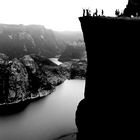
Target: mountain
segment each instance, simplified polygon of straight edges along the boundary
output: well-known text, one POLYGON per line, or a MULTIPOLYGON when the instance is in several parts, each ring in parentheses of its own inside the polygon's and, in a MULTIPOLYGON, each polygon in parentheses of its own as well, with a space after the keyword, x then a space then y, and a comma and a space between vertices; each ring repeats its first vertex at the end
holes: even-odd
MULTIPOLYGON (((58 32, 51 30, 47 29, 41 25, 18 25, 10 24, 12 25, 4 24, 0 24, 0 92, 0 105, 7 104, 11 104, 15 103, 29 99, 40 97, 50 93, 54 90, 56 86, 62 83, 70 75, 71 71, 68 67, 58 66, 47 58, 55 57, 58 55, 63 56, 67 55, 72 52, 72 57, 70 56, 69 60, 76 57, 82 54, 83 47, 81 44, 83 43, 82 32, 58 32)), ((77 62, 73 68, 73 77, 81 77, 84 75, 85 67, 78 66, 81 62, 77 62), (76 76, 74 72, 78 68, 80 73, 82 72, 84 74, 76 76)))
POLYGON ((54 36, 53 31, 51 30, 46 29, 44 26, 38 25, 26 25, 28 26, 22 25, 14 25, 0 24, 0 52, 3 53, 4 53, 10 57, 10 59, 17 57, 21 57, 27 54, 33 54, 31 53, 37 54, 48 57, 54 57, 57 53, 56 44, 56 40, 54 36))
POLYGON ((58 47, 59 45, 59 51, 61 55, 69 45, 69 44, 73 44, 74 42, 83 41, 83 35, 81 31, 54 31, 54 35, 56 39, 57 43, 58 47))
POLYGON ((60 85, 62 83, 67 79, 85 79, 87 63, 86 61, 74 61, 68 62, 64 64, 58 65, 54 63, 46 57, 34 54, 28 55, 26 55, 20 58, 15 58, 9 61, 9 57, 2 53, 0 53, 0 104, 0 108, 2 105, 13 104, 23 101, 30 100, 48 95, 54 91, 56 86, 60 85))
POLYGON ((76 43, 76 41, 70 44, 67 44, 67 46, 64 50, 59 58, 59 61, 64 62, 69 61, 73 59, 84 59, 86 54, 85 45, 83 41, 77 41, 76 43))
POLYGON ((51 93, 55 88, 58 85, 62 83, 66 80, 66 76, 62 74, 62 69, 57 65, 48 59, 38 55, 26 55, 21 58, 15 58, 11 60, 4 54, 0 53, 0 101, 0 105, 17 103, 21 101, 24 101, 28 99, 36 98, 44 96, 51 93))
POLYGON ((83 32, 59 32, 48 29, 41 25, 25 25, 27 26, 20 24, 21 25, 7 24, 0 24, 0 52, 5 54, 8 55, 10 59, 17 58, 19 58, 25 55, 31 54, 35 54, 47 57, 47 58, 54 57, 57 55, 61 55, 61 54, 65 49, 69 43, 73 43, 74 41, 83 40, 82 33, 83 32))
POLYGON ((83 35, 81 31, 54 31, 54 33, 55 37, 63 40, 66 42, 71 42, 79 40, 82 40, 83 39, 83 35))
POLYGON ((56 38, 56 41, 57 39, 60 47, 59 48, 60 55, 61 54, 59 58, 59 61, 63 62, 70 61, 73 59, 86 59, 86 53, 85 44, 83 39, 83 35, 81 31, 73 31, 75 32, 70 31, 56 32, 55 30, 54 34, 56 38))

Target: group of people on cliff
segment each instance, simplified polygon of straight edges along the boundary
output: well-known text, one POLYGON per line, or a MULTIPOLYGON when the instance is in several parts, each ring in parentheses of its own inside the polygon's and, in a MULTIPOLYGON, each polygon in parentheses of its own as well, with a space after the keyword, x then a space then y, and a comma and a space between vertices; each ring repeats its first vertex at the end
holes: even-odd
MULTIPOLYGON (((92 17, 97 16, 106 16, 104 15, 104 11, 102 8, 100 15, 99 13, 97 8, 96 7, 95 12, 94 11, 92 15, 91 12, 91 10, 89 9, 83 9, 83 16, 94 16, 92 17)), ((124 12, 123 12, 118 9, 115 10, 115 15, 116 17, 120 17, 125 16, 124 12)), ((137 17, 140 15, 137 13, 136 12, 135 16, 133 15, 129 17, 137 17)))
MULTIPOLYGON (((91 14, 91 10, 89 9, 83 9, 83 16, 92 16, 91 14)), ((93 16, 99 16, 100 16, 100 14, 98 14, 98 11, 96 7, 95 13, 94 11, 93 16)), ((101 17, 102 16, 104 16, 104 12, 102 8, 101 13, 101 17)))
MULTIPOLYGON (((99 13, 97 8, 96 7, 95 12, 94 11, 92 15, 91 12, 91 10, 89 9, 83 9, 83 16, 104 16, 104 10, 102 8, 100 15, 99 13)), ((122 12, 121 13, 119 9, 116 9, 115 11, 115 15, 118 17, 124 14, 122 12)))

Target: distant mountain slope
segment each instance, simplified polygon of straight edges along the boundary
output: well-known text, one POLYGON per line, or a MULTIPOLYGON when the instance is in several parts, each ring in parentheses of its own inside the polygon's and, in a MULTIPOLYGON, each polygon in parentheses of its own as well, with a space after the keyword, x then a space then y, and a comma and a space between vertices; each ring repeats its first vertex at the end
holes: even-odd
POLYGON ((60 31, 62 32, 58 31, 54 31, 54 35, 56 39, 57 43, 57 44, 59 47, 59 51, 60 53, 64 52, 64 50, 70 45, 68 44, 73 44, 74 42, 83 41, 83 35, 81 31, 60 31))
POLYGON ((58 31, 54 31, 54 33, 55 37, 63 40, 69 42, 71 42, 79 40, 83 40, 83 35, 81 31, 60 31, 62 32, 58 31))
POLYGON ((75 41, 75 42, 67 44, 67 46, 64 50, 59 58, 59 61, 63 62, 70 61, 72 59, 86 59, 86 53, 84 41, 75 41))
POLYGON ((10 57, 10 58, 21 57, 26 54, 31 54, 33 53, 41 55, 48 57, 54 57, 57 53, 56 40, 54 36, 53 31, 51 30, 46 29, 44 26, 38 25, 30 25, 26 26, 22 25, 14 25, 0 24, 0 52, 4 53, 10 57))
POLYGON ((83 41, 83 39, 82 32, 78 31, 80 32, 67 31, 59 32, 48 29, 41 25, 25 25, 27 26, 20 24, 21 25, 7 24, 0 24, 0 52, 5 54, 8 55, 10 59, 23 57, 24 55, 35 54, 42 56, 44 56, 48 58, 52 58, 56 56, 57 55, 62 55, 62 54, 66 49, 68 47, 75 42, 83 41))

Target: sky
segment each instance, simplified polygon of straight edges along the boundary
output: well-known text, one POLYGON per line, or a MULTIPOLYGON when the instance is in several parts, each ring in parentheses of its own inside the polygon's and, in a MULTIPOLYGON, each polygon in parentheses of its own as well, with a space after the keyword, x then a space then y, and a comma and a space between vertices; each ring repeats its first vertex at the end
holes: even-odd
POLYGON ((114 12, 116 9, 120 9, 120 11, 124 9, 128 1, 129 0, 0 0, 0 23, 11 24, 22 24, 26 25, 31 24, 37 24, 44 25, 46 28, 51 29, 58 31, 81 31, 80 21, 79 23, 78 17, 82 16, 82 10, 83 8, 87 8, 91 9, 91 13, 95 11, 96 7, 98 10, 100 14, 101 9, 103 9, 106 16, 114 16, 114 12))

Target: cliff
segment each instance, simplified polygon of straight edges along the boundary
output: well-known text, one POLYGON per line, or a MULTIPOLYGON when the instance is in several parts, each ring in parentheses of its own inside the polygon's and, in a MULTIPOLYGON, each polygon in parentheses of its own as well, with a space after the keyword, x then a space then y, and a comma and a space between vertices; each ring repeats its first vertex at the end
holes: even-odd
POLYGON ((27 100, 28 99, 38 98, 46 95, 52 93, 56 86, 62 83, 66 80, 66 76, 62 74, 62 69, 57 65, 48 59, 41 56, 35 55, 26 55, 23 57, 18 59, 16 58, 9 60, 7 56, 4 54, 0 53, 0 101, 0 105, 8 104, 12 104, 27 100))
POLYGON ((63 74, 68 78, 66 79, 76 79, 85 80, 86 78, 87 65, 87 61, 85 60, 84 60, 74 59, 76 60, 72 60, 67 62, 62 63, 60 66, 63 70, 63 74))
POLYGON ((110 17, 98 16, 96 17, 86 16, 79 18, 81 25, 86 46, 88 63, 86 84, 85 91, 85 99, 80 102, 76 114, 76 123, 79 132, 77 136, 77 140, 84 139, 88 139, 88 136, 95 137, 99 139, 102 138, 112 139, 119 138, 133 137, 132 133, 133 133, 135 128, 133 124, 136 123, 134 117, 132 121, 131 114, 136 115, 135 109, 137 102, 135 97, 135 103, 132 105, 133 97, 137 95, 137 90, 139 90, 137 81, 138 79, 139 70, 138 66, 139 62, 139 48, 138 41, 139 43, 140 22, 140 18, 118 17, 110 17), (92 134, 91 131, 91 126, 92 128, 92 134))
POLYGON ((55 90, 55 87, 61 84, 67 79, 85 79, 86 73, 86 67, 87 63, 86 61, 78 60, 67 62, 69 64, 65 64, 57 65, 45 57, 33 54, 29 55, 26 55, 20 58, 15 58, 9 61, 9 57, 2 53, 0 53, 0 106, 2 105, 6 105, 18 103, 22 101, 31 100, 32 102, 32 99, 39 98, 47 95, 51 93, 55 90))

